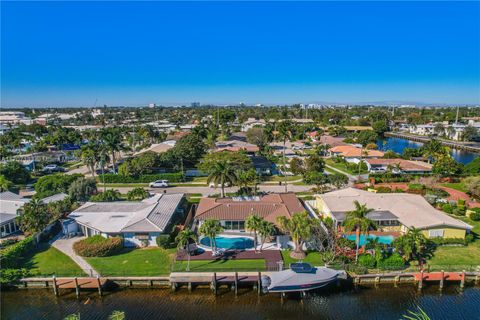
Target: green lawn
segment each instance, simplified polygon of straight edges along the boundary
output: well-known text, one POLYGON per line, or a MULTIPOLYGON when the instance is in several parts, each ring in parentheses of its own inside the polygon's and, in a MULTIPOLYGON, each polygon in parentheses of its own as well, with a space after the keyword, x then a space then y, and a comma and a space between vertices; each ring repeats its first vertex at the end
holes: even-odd
MULTIPOLYGON (((285 177, 283 176, 275 175, 273 176, 265 177, 265 181, 272 181, 274 182, 283 181, 281 182, 285 181, 285 177)), ((287 176, 286 179, 288 181, 293 181, 302 179, 302 176, 300 175, 295 175, 291 176, 287 176)))
MULTIPOLYGON (((354 175, 358 175, 359 174, 358 170, 358 166, 357 169, 353 171, 347 168, 345 164, 343 163, 337 163, 335 162, 331 159, 325 159, 325 163, 331 166, 332 167, 344 172, 354 175)), ((364 170, 359 173, 361 174, 368 173, 368 171, 364 170)))
POLYGON ((441 185, 443 186, 454 189, 460 191, 465 192, 467 191, 464 184, 460 182, 456 183, 445 183, 441 185))
POLYGON ((446 265, 459 266, 464 265, 468 266, 473 265, 480 265, 480 221, 474 221, 466 217, 453 216, 454 218, 462 220, 471 225, 475 227, 472 230, 476 237, 475 241, 467 246, 463 247, 455 247, 443 246, 439 247, 435 250, 433 258, 429 260, 429 264, 433 266, 436 265, 446 265))
MULTIPOLYGON (((320 266, 324 265, 318 252, 308 252, 306 258, 301 261, 308 263, 315 266, 320 266)), ((281 253, 282 253, 282 257, 284 261, 284 267, 288 268, 291 263, 298 262, 299 260, 294 259, 290 257, 290 250, 282 250, 281 253)))
POLYGON ((32 274, 47 276, 55 275, 60 276, 78 276, 85 275, 81 268, 66 255, 55 248, 45 244, 41 244, 32 254, 26 257, 21 263, 21 268, 26 268, 31 270, 32 274))
POLYGON ((146 248, 142 249, 125 250, 124 252, 117 255, 106 257, 95 257, 85 258, 99 273, 105 276, 151 276, 168 275, 170 272, 170 268, 175 249, 170 249, 166 250, 158 248, 146 248))
MULTIPOLYGON (((253 271, 261 271, 265 270, 265 259, 238 260, 232 259, 234 260, 190 260, 190 271, 253 271)), ((177 261, 174 266, 173 271, 186 271, 187 263, 189 262, 181 260, 183 261, 177 261)))

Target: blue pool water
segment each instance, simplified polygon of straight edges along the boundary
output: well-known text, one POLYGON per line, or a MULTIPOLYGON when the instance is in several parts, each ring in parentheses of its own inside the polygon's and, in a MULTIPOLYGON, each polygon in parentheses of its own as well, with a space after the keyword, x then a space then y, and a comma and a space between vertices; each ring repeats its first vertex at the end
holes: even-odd
MULTIPOLYGON (((254 247, 254 243, 253 239, 246 237, 216 237, 216 242, 217 248, 228 249, 248 249, 254 247)), ((211 247, 212 246, 210 237, 205 237, 200 239, 200 243, 205 246, 211 247)))
MULTIPOLYGON (((378 236, 374 235, 368 235, 367 239, 373 239, 378 238, 379 242, 379 243, 386 244, 390 244, 393 242, 394 238, 393 236, 389 235, 383 235, 378 236)), ((361 235, 360 238, 359 245, 361 246, 365 245, 366 241, 365 235, 361 235)), ((356 236, 355 234, 351 234, 346 237, 347 239, 352 241, 356 241, 356 236)))

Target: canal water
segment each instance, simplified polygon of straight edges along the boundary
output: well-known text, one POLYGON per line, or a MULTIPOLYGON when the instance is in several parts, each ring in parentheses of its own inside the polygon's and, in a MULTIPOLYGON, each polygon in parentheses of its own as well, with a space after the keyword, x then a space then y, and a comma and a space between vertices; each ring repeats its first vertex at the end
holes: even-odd
POLYGON ((309 294, 303 299, 299 297, 288 297, 282 301, 278 293, 259 296, 250 289, 244 289, 237 298, 231 290, 223 289, 216 298, 209 289, 196 289, 190 293, 184 288, 172 294, 169 289, 119 289, 114 292, 108 292, 102 299, 95 293, 83 293, 78 301, 73 293, 63 293, 59 298, 53 295, 52 290, 42 289, 24 289, 2 292, 1 299, 1 319, 63 319, 67 314, 80 313, 82 320, 97 319, 106 319, 113 310, 124 310, 127 319, 198 319, 219 320, 292 319, 399 319, 410 310, 421 308, 433 319, 466 319, 471 320, 480 319, 480 287, 466 287, 462 292, 458 285, 447 286, 441 293, 436 285, 428 287, 419 292, 412 283, 395 288, 389 286, 353 288, 339 288, 335 287, 309 294))
MULTIPOLYGON (((419 148, 424 144, 405 139, 393 137, 385 137, 377 141, 378 148, 383 151, 392 150, 397 153, 402 154, 405 148, 419 148)), ((470 162, 476 158, 480 156, 480 154, 466 151, 462 150, 452 149, 451 152, 452 156, 456 161, 461 163, 466 164, 470 162)))

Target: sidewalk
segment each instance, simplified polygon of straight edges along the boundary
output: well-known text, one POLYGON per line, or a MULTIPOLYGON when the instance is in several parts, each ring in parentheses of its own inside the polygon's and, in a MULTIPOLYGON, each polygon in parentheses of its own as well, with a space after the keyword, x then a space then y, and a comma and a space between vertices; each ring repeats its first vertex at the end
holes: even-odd
POLYGON ((89 276, 93 277, 100 276, 100 274, 84 259, 76 254, 73 249, 73 243, 74 243, 85 238, 86 237, 74 237, 69 239, 57 238, 52 241, 51 245, 71 258, 75 263, 79 265, 82 270, 89 276))

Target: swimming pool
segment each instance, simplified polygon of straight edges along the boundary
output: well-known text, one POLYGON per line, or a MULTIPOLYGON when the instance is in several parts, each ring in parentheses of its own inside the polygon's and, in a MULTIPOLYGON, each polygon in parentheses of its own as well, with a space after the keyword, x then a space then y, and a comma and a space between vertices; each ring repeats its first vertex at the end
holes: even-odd
MULTIPOLYGON (((378 238, 379 242, 380 243, 389 245, 390 244, 393 242, 394 238, 392 235, 368 235, 367 239, 374 239, 378 238)), ((365 245, 366 241, 365 235, 361 235, 360 238, 359 245, 361 246, 365 245)), ((346 236, 347 239, 352 241, 356 241, 356 236, 355 234, 351 234, 346 236)))
MULTIPOLYGON (((254 247, 254 242, 252 238, 246 237, 219 237, 215 237, 216 241, 217 248, 228 249, 248 249, 254 247)), ((200 239, 200 243, 205 246, 211 247, 212 246, 210 237, 205 237, 200 239)))

